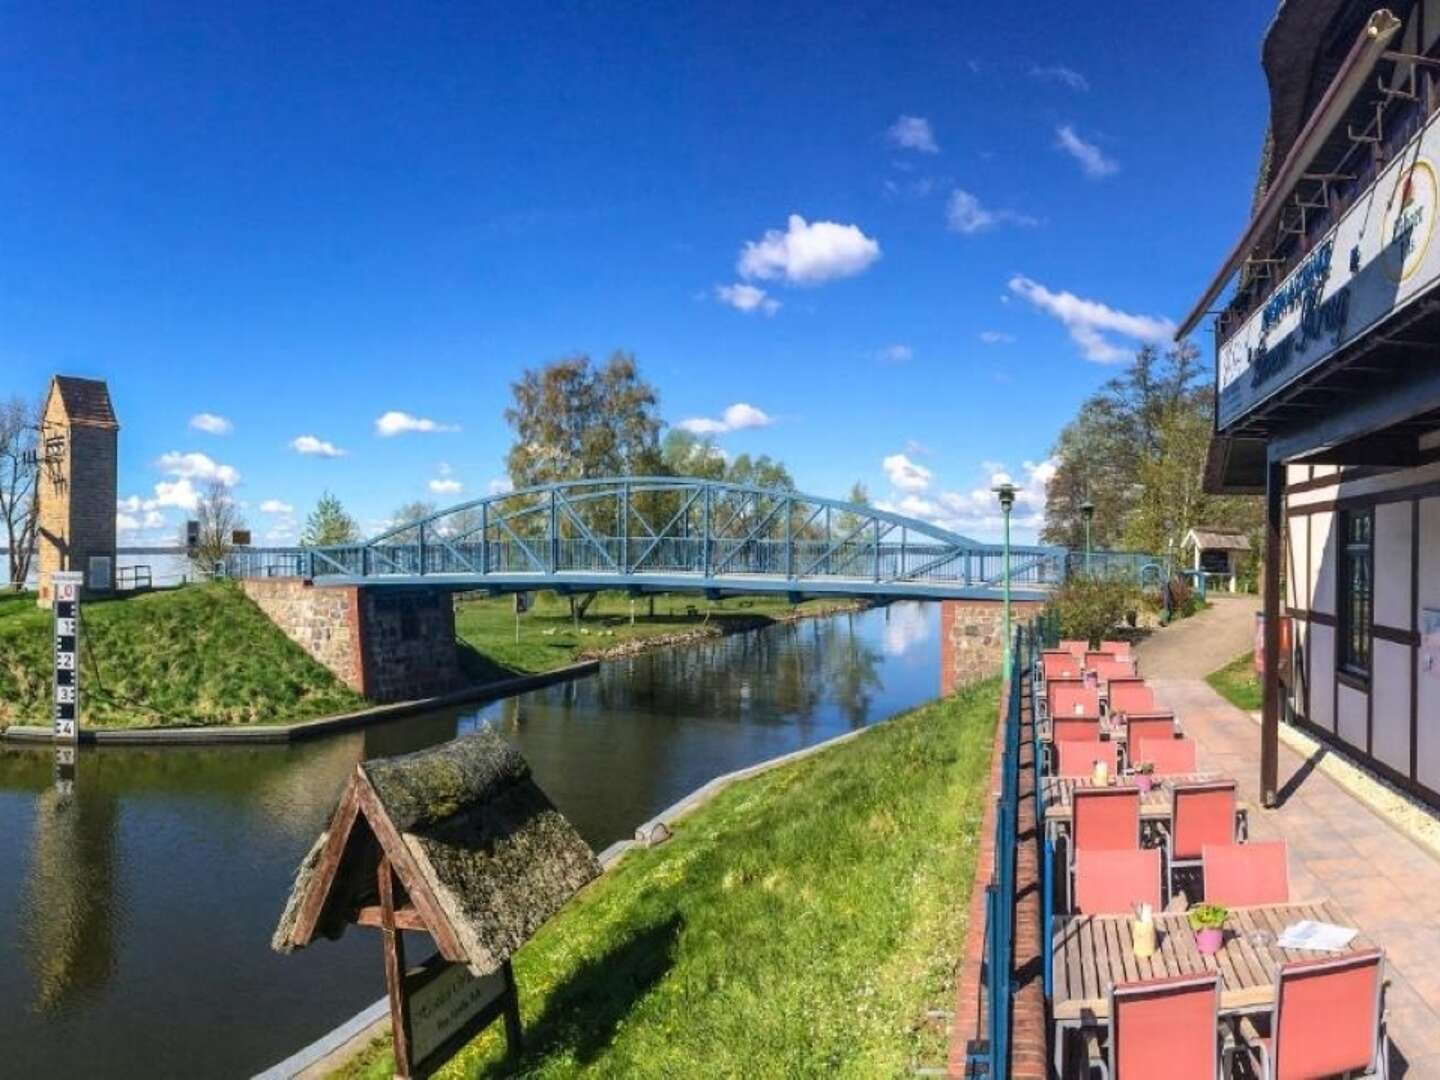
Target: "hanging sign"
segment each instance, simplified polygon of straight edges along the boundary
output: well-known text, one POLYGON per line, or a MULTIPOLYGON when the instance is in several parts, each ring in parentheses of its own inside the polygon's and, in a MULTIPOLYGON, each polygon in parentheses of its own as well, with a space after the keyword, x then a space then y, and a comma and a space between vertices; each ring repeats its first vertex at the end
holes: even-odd
POLYGON ((1219 349, 1217 358, 1218 428, 1225 430, 1284 387, 1432 288, 1440 279, 1440 246, 1431 243, 1440 201, 1440 185, 1432 158, 1440 157, 1440 123, 1433 121, 1395 157, 1370 187, 1357 195, 1330 230, 1219 349))
POLYGON ((79 710, 79 615, 80 591, 84 575, 79 572, 56 572, 52 574, 54 633, 53 725, 55 739, 78 742, 79 710))

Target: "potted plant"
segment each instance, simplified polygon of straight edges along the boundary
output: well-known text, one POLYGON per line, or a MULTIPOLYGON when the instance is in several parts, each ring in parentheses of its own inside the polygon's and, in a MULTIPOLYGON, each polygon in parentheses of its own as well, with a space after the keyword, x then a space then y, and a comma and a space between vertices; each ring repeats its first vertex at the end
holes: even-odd
POLYGON ((1223 943, 1223 927, 1228 915, 1227 907, 1217 904, 1202 903, 1191 907, 1188 914, 1189 922, 1196 936, 1197 949, 1203 955, 1212 955, 1218 951, 1223 943))
POLYGON ((1132 777, 1135 785, 1142 794, 1150 791, 1153 785, 1153 778, 1154 764, 1149 762, 1139 762, 1133 764, 1131 768, 1132 777))

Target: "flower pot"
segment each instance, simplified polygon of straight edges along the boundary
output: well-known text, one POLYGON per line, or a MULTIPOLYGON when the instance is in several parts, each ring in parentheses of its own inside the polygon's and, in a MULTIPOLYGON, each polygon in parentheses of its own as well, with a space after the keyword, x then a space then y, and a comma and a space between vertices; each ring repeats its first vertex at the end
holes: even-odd
POLYGON ((1213 955, 1219 951, 1223 943, 1223 928, 1209 927, 1195 931, 1197 949, 1203 955, 1213 955))

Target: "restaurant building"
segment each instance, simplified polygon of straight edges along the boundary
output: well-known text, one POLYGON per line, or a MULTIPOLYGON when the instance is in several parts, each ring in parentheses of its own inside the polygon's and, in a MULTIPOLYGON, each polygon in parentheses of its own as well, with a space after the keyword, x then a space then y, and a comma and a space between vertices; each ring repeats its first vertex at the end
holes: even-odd
POLYGON ((1440 0, 1378 4, 1356 0, 1285 0, 1267 32, 1261 53, 1270 93, 1269 123, 1250 222, 1179 332, 1188 335, 1205 316, 1215 315, 1217 411, 1206 476, 1209 491, 1266 494, 1264 696, 1261 763, 1263 799, 1275 802, 1278 722, 1283 718, 1308 729, 1423 800, 1440 806, 1440 288, 1440 244, 1435 238, 1440 179, 1440 0), (1276 663, 1287 638, 1290 664, 1276 663), (1280 617, 1294 621, 1282 638, 1280 617))

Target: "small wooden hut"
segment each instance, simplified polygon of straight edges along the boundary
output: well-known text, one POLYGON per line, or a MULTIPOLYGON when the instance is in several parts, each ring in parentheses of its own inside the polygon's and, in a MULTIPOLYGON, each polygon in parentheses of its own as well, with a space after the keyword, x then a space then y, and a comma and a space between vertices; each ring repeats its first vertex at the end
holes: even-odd
POLYGON ((426 1072, 498 1015, 505 1015, 512 1049, 519 1039, 519 1016, 509 957, 581 888, 601 873, 592 850, 537 786, 523 757, 493 732, 486 729, 422 751, 358 764, 328 824, 303 861, 271 944, 284 954, 309 944, 317 934, 337 939, 351 923, 382 929, 398 1076, 426 1072), (401 929, 429 932, 439 956, 425 971, 406 972, 401 929), (417 995, 444 982, 444 1017, 434 1023, 417 995), (454 1009, 457 984, 474 1011, 454 1009))

